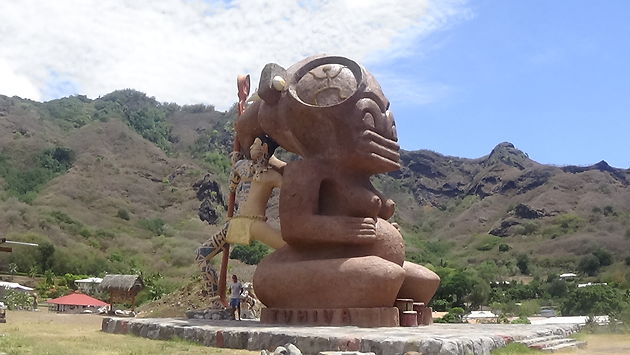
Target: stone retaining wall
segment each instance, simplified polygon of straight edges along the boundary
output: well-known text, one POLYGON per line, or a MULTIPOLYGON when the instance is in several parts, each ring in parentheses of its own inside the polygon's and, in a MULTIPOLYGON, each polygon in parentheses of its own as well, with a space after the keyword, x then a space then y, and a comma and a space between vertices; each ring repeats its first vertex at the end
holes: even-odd
POLYGON ((522 325, 479 325, 457 324, 437 324, 427 327, 406 328, 304 327, 269 326, 252 321, 218 321, 168 318, 162 319, 123 318, 105 317, 102 323, 102 330, 109 333, 128 334, 154 339, 168 340, 174 338, 178 338, 214 347, 255 350, 267 349, 272 351, 275 347, 289 343, 295 344, 305 355, 317 354, 321 351, 332 350, 374 352, 378 355, 395 355, 410 351, 416 351, 426 355, 488 354, 492 350, 504 346, 511 341, 554 334, 566 336, 580 329, 577 325, 548 325, 544 326, 522 325))

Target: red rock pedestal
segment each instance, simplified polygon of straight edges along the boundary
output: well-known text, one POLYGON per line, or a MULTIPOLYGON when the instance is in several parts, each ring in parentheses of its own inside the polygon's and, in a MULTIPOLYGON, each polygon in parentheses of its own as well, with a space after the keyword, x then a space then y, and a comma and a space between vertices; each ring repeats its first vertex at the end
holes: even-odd
POLYGON ((399 314, 399 310, 394 307, 383 307, 381 308, 341 308, 319 309, 289 309, 263 308, 261 314, 260 322, 270 324, 312 325, 315 326, 348 326, 371 327, 396 327, 400 325, 399 314))
POLYGON ((430 307, 426 307, 424 303, 420 302, 414 302, 413 305, 413 310, 417 312, 417 321, 418 325, 430 325, 433 323, 432 314, 432 308, 430 307))
POLYGON ((416 311, 403 311, 401 317, 400 322, 401 326, 406 327, 413 327, 418 326, 418 315, 416 311))

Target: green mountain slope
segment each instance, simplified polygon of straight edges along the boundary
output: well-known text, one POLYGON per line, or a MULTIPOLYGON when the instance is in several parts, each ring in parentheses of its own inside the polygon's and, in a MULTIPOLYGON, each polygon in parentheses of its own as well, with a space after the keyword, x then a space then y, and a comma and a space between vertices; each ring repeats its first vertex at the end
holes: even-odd
MULTIPOLYGON (((37 249, 15 248, 15 253, 0 253, 0 270, 7 270, 9 262, 17 264, 19 271, 27 272, 48 264, 55 273, 96 274, 104 272, 158 271, 175 282, 194 272, 192 251, 222 224, 229 161, 227 155, 231 142, 234 111, 219 112, 205 105, 183 106, 160 103, 135 90, 121 90, 94 100, 78 96, 42 103, 0 96, 0 233, 14 240, 50 243, 55 247, 54 256, 45 261, 37 249), (202 216, 208 223, 199 219, 199 208, 203 201, 202 216)), ((401 225, 408 248, 408 258, 425 264, 463 266, 489 262, 497 266, 497 278, 518 275, 517 259, 527 254, 533 274, 576 271, 581 259, 601 251, 612 254, 611 264, 599 269, 605 278, 627 283, 629 275, 624 261, 630 254, 630 170, 614 169, 603 162, 587 167, 558 167, 536 163, 509 143, 501 143, 487 156, 476 159, 450 157, 428 151, 402 152, 403 167, 400 171, 374 178, 374 183, 398 203, 394 220, 401 225)))

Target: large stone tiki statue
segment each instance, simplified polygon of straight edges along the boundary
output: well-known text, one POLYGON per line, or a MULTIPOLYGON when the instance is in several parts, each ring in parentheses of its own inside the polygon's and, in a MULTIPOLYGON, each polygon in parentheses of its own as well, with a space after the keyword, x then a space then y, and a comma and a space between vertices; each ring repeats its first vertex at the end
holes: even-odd
MULTIPOLYGON (((254 286, 259 299, 271 310, 281 313, 272 317, 294 317, 287 311, 294 310, 307 324, 310 316, 319 325, 325 313, 318 314, 316 310, 343 310, 342 316, 348 318, 369 309, 392 309, 397 298, 410 298, 426 304, 436 291, 439 281, 437 275, 424 267, 404 261, 405 251, 403 239, 397 228, 387 221, 394 213, 395 203, 381 194, 370 182, 370 176, 399 169, 399 149, 394 118, 389 109, 389 103, 374 77, 354 61, 342 57, 316 56, 301 61, 286 70, 275 64, 267 64, 262 73, 258 93, 261 99, 248 107, 236 124, 241 147, 249 147, 257 135, 268 134, 283 148, 301 156, 300 160, 289 162, 284 168, 280 204, 281 235, 287 245, 270 254, 259 264, 254 277, 254 286)), ((376 320, 374 325, 390 324, 376 320)), ((367 323, 348 320, 348 324, 367 323)), ((364 317, 374 318, 374 311, 364 317)))

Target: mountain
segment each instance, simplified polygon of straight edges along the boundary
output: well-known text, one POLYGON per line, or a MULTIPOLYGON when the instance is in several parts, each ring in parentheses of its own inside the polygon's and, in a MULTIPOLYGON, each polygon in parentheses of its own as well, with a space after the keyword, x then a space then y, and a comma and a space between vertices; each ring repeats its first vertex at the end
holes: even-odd
MULTIPOLYGON (((15 263, 22 273, 45 265, 58 273, 159 272, 174 284, 181 283, 182 276, 194 274, 193 252, 197 245, 218 229, 224 219, 226 186, 235 109, 221 113, 206 105, 181 106, 163 103, 134 90, 120 90, 94 100, 76 96, 40 103, 15 97, 0 96, 0 233, 13 240, 49 243, 54 246, 54 257, 45 258, 36 248, 16 247, 13 254, 0 254, 0 269, 7 270, 9 263, 15 263)), ((489 155, 476 159, 452 157, 425 150, 401 152, 402 170, 372 178, 375 185, 396 201, 397 211, 393 218, 401 226, 408 248, 408 258, 425 264, 467 266, 491 261, 507 276, 518 274, 516 258, 528 254, 534 275, 577 270, 580 258, 602 250, 612 255, 612 264, 603 268, 602 277, 622 281, 629 277, 623 261, 630 249, 630 170, 613 168, 603 161, 591 166, 553 166, 536 163, 511 143, 499 143, 489 155)))
POLYGON ((488 259, 507 267, 508 272, 515 272, 515 259, 518 254, 528 254, 542 270, 567 271, 576 270, 579 258, 602 249, 615 255, 620 267, 630 245, 630 170, 613 168, 603 161, 587 167, 568 166, 562 167, 540 164, 530 159, 527 154, 517 149, 510 143, 505 142, 497 145, 489 155, 476 159, 466 159, 447 156, 424 150, 402 153, 403 169, 376 180, 377 184, 398 201, 398 211, 395 217, 407 232, 406 237, 412 257, 421 262, 439 263, 449 259, 466 264, 476 264, 488 259))

